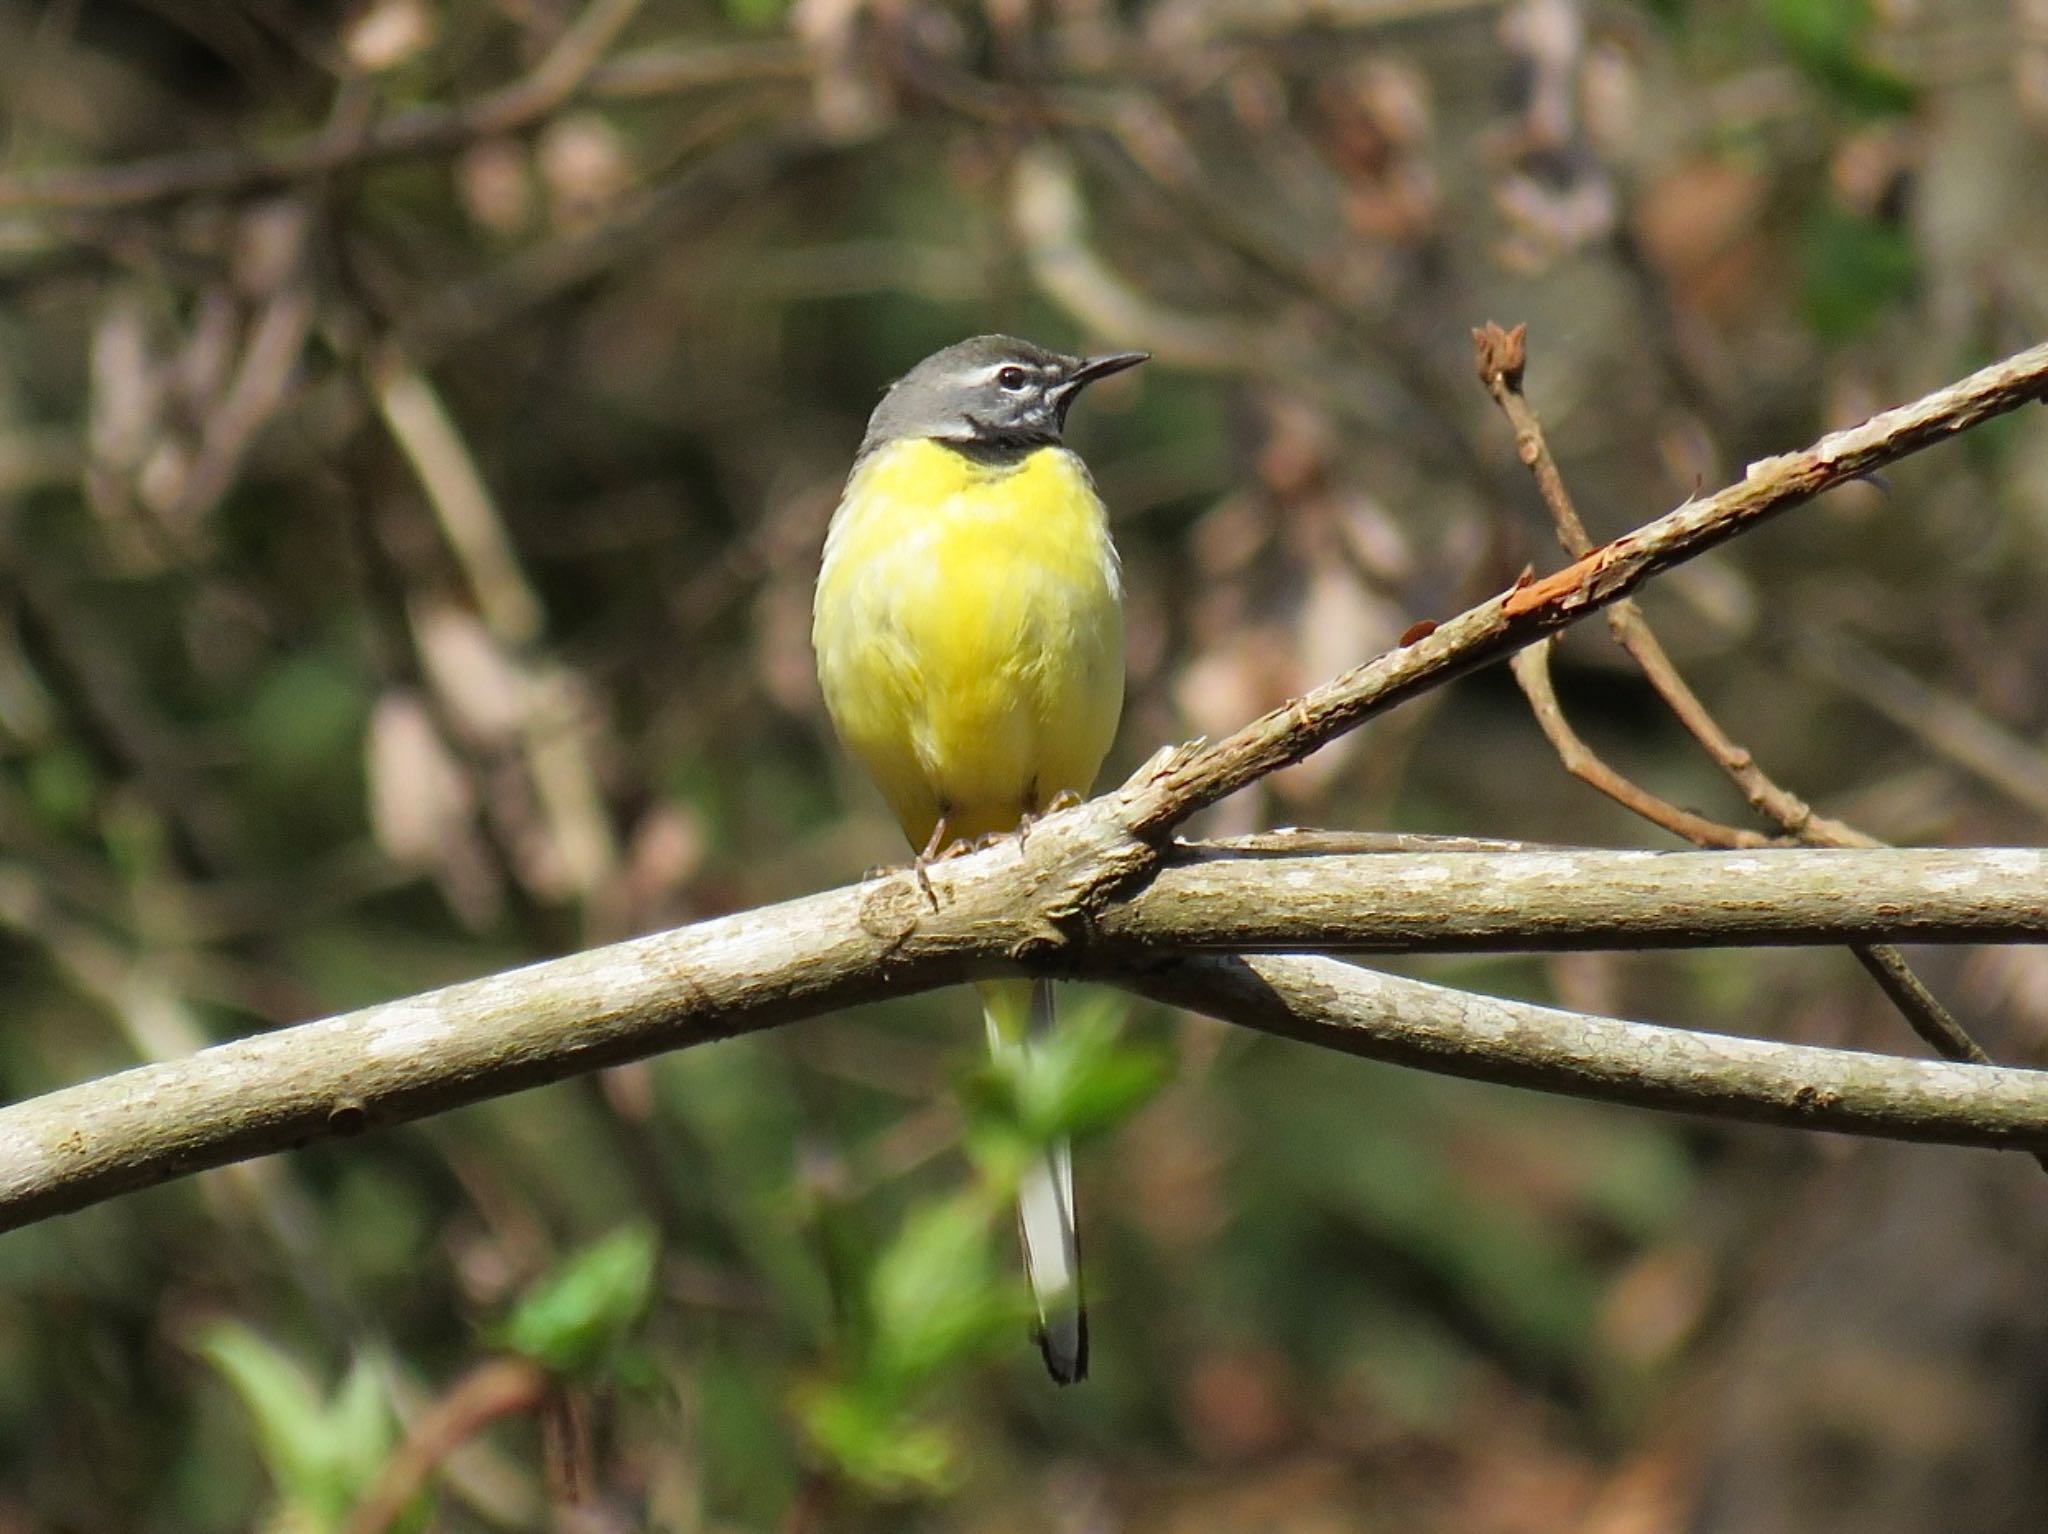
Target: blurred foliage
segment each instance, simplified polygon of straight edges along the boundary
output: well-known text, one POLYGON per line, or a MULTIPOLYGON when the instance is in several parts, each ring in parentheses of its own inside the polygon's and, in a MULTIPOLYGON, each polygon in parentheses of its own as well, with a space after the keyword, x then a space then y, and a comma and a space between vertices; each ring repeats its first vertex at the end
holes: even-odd
POLYGON ((1804 291, 1807 322, 1817 334, 1841 340, 1872 327, 1910 291, 1918 271, 1917 257, 1909 239, 1895 226, 1822 206, 1812 213, 1805 256, 1804 291))
POLYGON ((1091 1137, 1126 1120, 1159 1089, 1171 1071, 1171 1060, 1162 1048, 1121 1043, 1121 1009, 1112 1012, 1110 998, 1089 998, 1096 1006, 1067 1006, 1060 1014, 1058 1032, 1030 1052, 1007 1052, 980 1063, 956 1085, 968 1113, 963 1142, 985 1176, 1003 1190, 1013 1190, 1027 1165, 1046 1146, 1060 1140, 1091 1137))
POLYGON ((506 1318, 498 1340, 502 1345, 557 1373, 567 1375, 589 1374, 608 1364, 615 1368, 631 1332, 652 1303, 656 1273, 657 1237, 649 1227, 627 1226, 576 1254, 526 1293, 506 1318))
MULTIPOLYGON (((213 1323, 197 1341, 197 1351, 225 1377, 247 1411, 267 1472, 279 1495, 282 1510, 265 1525, 279 1534, 326 1534, 339 1529, 382 1468, 398 1437, 397 1423, 374 1364, 359 1356, 329 1399, 324 1399, 304 1368, 246 1327, 226 1320, 213 1323)), ((430 1510, 423 1505, 402 1526, 423 1529, 430 1510)))
MULTIPOLYGON (((2036 5, 1882 0, 1040 0, 375 0, 0 5, 0 1091, 12 1099, 233 1036, 850 879, 904 852, 816 707, 807 607, 823 527, 877 389, 933 347, 984 329, 1156 356, 1091 393, 1072 426, 1116 518, 1130 595, 1130 695, 1114 773, 1172 739, 1220 733, 1555 555, 1510 435, 1470 376, 1470 326, 1529 321, 1531 394, 1597 537, 2048 332, 2048 46, 2036 5)), ((2048 1326, 2037 1313, 2048 1191, 2024 1165, 1699 1126, 1405 1074, 1105 998, 1069 997, 1059 1048, 995 1067, 965 993, 819 1020, 169 1186, 0 1238, 0 1530, 339 1528, 414 1435, 447 1430, 412 1518, 448 1529, 1284 1531, 2036 1530, 2048 1505, 2048 1326), (1007 1198, 1023 1156, 1074 1129, 1095 1377, 1055 1392, 1032 1350, 1007 1198)), ((2048 432, 2016 418, 1844 490, 1659 583, 1649 613, 1729 730, 1786 784, 1887 840, 2038 843, 2048 807, 2048 432)), ((1505 677, 1489 671, 1416 702, 1212 812, 1207 831, 1303 822, 1665 845, 1558 769, 1505 677)), ((1889 1050, 1911 1045, 1846 955, 1778 953, 1434 960, 1432 978, 1595 1010, 1889 1050)), ((1591 631, 1558 653, 1562 701, 1592 743, 1666 798, 1737 820, 1745 807, 1591 631)), ((1935 955, 1929 978, 2003 1054, 2039 1061, 2048 1024, 2038 953, 1935 955)))
POLYGON ((1848 108, 1874 114, 1905 112, 1913 107, 1917 94, 1912 84, 1891 70, 1871 61, 1868 51, 1875 17, 1870 0, 1768 0, 1766 8, 1771 22, 1797 61, 1848 108))

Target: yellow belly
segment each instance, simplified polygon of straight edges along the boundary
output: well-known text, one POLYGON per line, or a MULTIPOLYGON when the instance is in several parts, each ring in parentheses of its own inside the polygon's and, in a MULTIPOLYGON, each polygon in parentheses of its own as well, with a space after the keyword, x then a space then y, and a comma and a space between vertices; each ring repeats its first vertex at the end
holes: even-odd
POLYGON ((1045 447, 1011 463, 990 464, 935 442, 915 440, 883 446, 858 466, 830 528, 816 598, 813 635, 824 698, 839 735, 876 781, 913 845, 922 846, 942 814, 950 836, 969 837, 1011 828, 1061 791, 1087 792, 1114 735, 1124 692, 1121 587, 1102 505, 1080 460, 1062 447, 1045 447))

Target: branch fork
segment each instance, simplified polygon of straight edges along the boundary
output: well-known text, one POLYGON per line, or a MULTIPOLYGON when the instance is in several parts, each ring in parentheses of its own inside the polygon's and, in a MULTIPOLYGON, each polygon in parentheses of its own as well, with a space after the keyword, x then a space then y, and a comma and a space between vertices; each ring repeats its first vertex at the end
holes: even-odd
MULTIPOLYGON (((1311 832, 1305 851, 1270 833, 1236 855, 1173 842, 1186 818, 1407 698, 1526 647, 1627 596, 1649 578, 1828 488, 2048 393, 2048 345, 2037 346, 1803 451, 1764 461, 1737 485, 1693 501, 1539 579, 1496 595, 1220 739, 1166 748, 1111 794, 1038 820, 1031 834, 930 867, 936 912, 908 873, 720 918, 212 1048, 0 1108, 0 1230, 213 1166, 434 1112, 626 1060, 1029 965, 1126 987, 1244 1024, 1354 1053, 1580 1095, 1848 1132, 1991 1146, 2048 1147, 2048 1074, 1737 1039, 1522 1006, 1374 973, 1302 950, 1524 949, 1676 941, 2042 940, 2048 907, 2048 857, 2033 849, 1932 852, 1775 850, 1663 855, 1552 850, 1334 854, 1311 832), (1567 891, 1591 892, 1608 906, 1559 915, 1567 891), (1700 899, 1717 874, 1737 885, 1722 902, 1700 899)), ((1510 355, 1489 375, 1512 400, 1510 355)))

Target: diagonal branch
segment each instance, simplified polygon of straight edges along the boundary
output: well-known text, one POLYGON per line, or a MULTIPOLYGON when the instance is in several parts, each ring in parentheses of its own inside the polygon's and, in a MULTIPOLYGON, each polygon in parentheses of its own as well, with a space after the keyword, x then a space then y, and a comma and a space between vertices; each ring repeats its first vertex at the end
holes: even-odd
MULTIPOLYGON (((1519 648, 1626 596, 1649 577, 1835 485, 2048 391, 2048 345, 2039 346, 1801 452, 1754 465, 1742 483, 1670 513, 1547 577, 1501 594, 1216 743, 1169 749, 1111 795, 1038 821, 1030 834, 933 868, 934 910, 909 873, 733 916, 221 1046, 0 1109, 0 1227, 23 1223, 203 1168, 432 1112, 626 1060, 879 999, 1024 967, 1125 985, 1164 984, 1192 947, 1248 947, 1260 934, 1214 929, 1195 902, 1148 933, 1103 934, 1218 870, 1212 855, 1165 867, 1171 828, 1205 805, 1305 755, 1384 708, 1519 648)), ((1884 864, 1895 877, 1917 867, 1920 883, 1898 890, 1860 874, 1828 901, 1895 895, 1875 929, 1940 906, 1944 891, 1967 907, 1954 931, 2037 937, 2048 903, 2048 853, 2011 850, 1956 853, 1762 851, 1734 854, 1604 854, 1627 865, 1589 865, 1595 853, 1524 853, 1519 876, 1543 913, 1618 880, 1625 912, 1602 917, 1600 943, 1654 929, 1662 897, 1627 897, 1627 881, 1668 865, 1704 878, 1709 857, 1741 858, 1724 912, 1755 936, 1771 924, 1777 881, 1879 866, 1808 859, 1968 859, 1968 865, 1884 864)), ((1979 1144, 2048 1144, 2048 1075, 1865 1057, 1844 1077, 1836 1052, 1752 1043, 1814 1092, 1798 1100, 1812 1125, 1979 1144)), ((1729 1040, 1664 1030, 1641 1062, 1618 1055, 1579 1072, 1511 1063, 1529 1031, 1494 1029, 1503 1078, 1644 1102, 1640 1070, 1703 1048, 1726 1060, 1729 1040)), ((1356 894, 1354 915, 1405 924, 1388 947, 1428 947, 1432 886, 1457 882, 1447 870, 1396 884, 1400 854, 1364 854, 1381 882, 1356 894)), ((1335 866, 1253 856, 1240 868, 1259 910, 1321 888, 1335 866)), ((1484 940, 1495 946, 1562 946, 1555 916, 1531 916, 1516 935, 1511 918, 1484 940)), ((1262 936, 1289 947, 1350 941, 1327 907, 1303 900, 1321 925, 1262 936)), ((1713 1092, 1687 1093, 1682 1072, 1656 1101, 1712 1111, 1713 1092)), ((1512 870, 1497 864, 1480 892, 1480 907, 1498 912, 1512 870)), ((1269 1010, 1250 1009, 1249 1026, 1278 1026, 1269 1010)), ((1841 922, 1824 920, 1822 938, 1844 941, 1841 922)))
MULTIPOLYGON (((1793 837, 1811 846, 1876 847, 1879 841, 1844 823, 1821 815, 1766 774, 1748 751, 1729 736, 1684 678, 1636 603, 1624 599, 1607 609, 1609 631, 1702 750, 1742 792, 1752 807, 1793 837)), ((1585 558, 1595 547, 1564 484, 1540 422, 1521 389, 1526 363, 1526 327, 1505 331, 1491 324, 1473 331, 1480 379, 1515 430, 1519 458, 1530 468, 1562 544, 1574 558, 1585 558)), ((1533 647, 1515 657, 1515 675, 1568 770, 1653 821, 1702 846, 1728 845, 1728 830, 1657 800, 1591 755, 1566 724, 1549 685, 1541 647, 1533 647)), ((1988 1065, 1992 1059, 1893 946, 1856 944, 1851 951, 1922 1040, 1948 1059, 1988 1065)))
POLYGON ((1342 675, 1212 745, 1192 745, 1158 758, 1117 792, 1125 824, 1136 837, 1158 837, 1205 806, 1306 755, 1392 705, 1511 652, 1630 595, 1651 577, 1727 541, 1779 512, 2003 413, 2048 396, 2048 342, 1987 367, 1955 384, 1834 434, 1807 449, 1754 463, 1743 480, 1706 499, 1691 501, 1595 550, 1559 571, 1515 587, 1445 622, 1421 638, 1342 675))
POLYGON ((1135 987, 1157 999, 1296 1040, 1378 1060, 1486 1081, 1722 1118, 1888 1138, 2004 1148, 2039 1147, 2048 1100, 2048 1073, 1917 1060, 1692 1032, 1480 996, 1315 957, 1217 957, 1181 959, 1138 981, 1135 987))
MULTIPOLYGON (((1539 727, 1567 772, 1644 819, 1699 847, 1763 847, 1771 840, 1756 832, 1720 823, 1662 799, 1620 773, 1590 748, 1566 718, 1552 680, 1549 661, 1556 639, 1551 637, 1515 653, 1509 665, 1539 727)), ((1622 603, 1609 610, 1610 620, 1624 608, 1633 609, 1633 603, 1622 603)))

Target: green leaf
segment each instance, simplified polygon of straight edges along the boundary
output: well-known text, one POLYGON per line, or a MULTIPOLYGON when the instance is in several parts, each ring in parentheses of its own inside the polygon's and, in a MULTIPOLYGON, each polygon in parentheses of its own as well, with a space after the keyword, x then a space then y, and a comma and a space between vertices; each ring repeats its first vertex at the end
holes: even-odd
POLYGON ((1124 1120, 1157 1091, 1170 1075, 1172 1059, 1156 1046, 1123 1044, 1120 1014, 1095 1008, 1065 1018, 1051 1034, 1025 1048, 1005 1048, 961 1084, 968 1111, 970 1148, 990 1176, 1015 1171, 1025 1156, 1060 1138, 1079 1138, 1098 1133, 1124 1120))
POLYGON ((841 1474, 875 1494, 890 1496, 945 1491, 958 1477, 958 1452, 953 1436, 940 1426, 910 1416, 872 1392, 834 1383, 815 1385, 799 1393, 795 1403, 798 1419, 811 1443, 841 1474))
POLYGON ((869 1280, 870 1337, 866 1373, 880 1387, 899 1393, 927 1380, 949 1365, 1013 1343, 1027 1318, 1021 1288, 998 1269, 993 1245, 994 1203, 985 1190, 974 1190, 916 1209, 876 1263, 869 1280))
POLYGON ((248 1328, 234 1321, 222 1321, 207 1329, 198 1341, 197 1351, 223 1375, 239 1397, 256 1430, 260 1455, 281 1493, 291 1502, 305 1501, 326 1458, 325 1417, 313 1380, 303 1367, 248 1328))
POLYGON ((325 1417, 332 1451, 341 1463, 377 1469, 394 1441, 394 1421, 380 1377, 367 1358, 358 1354, 333 1397, 325 1417))
POLYGON ((503 1345, 560 1374, 585 1374, 612 1363, 647 1309, 653 1296, 658 1246, 652 1229, 637 1224, 624 1227, 571 1257, 528 1290, 505 1321, 498 1336, 503 1345))
POLYGON ((1859 216, 1824 202, 1810 215, 1804 237, 1802 303, 1807 323, 1823 340, 1841 340, 1862 333, 1913 291, 1920 277, 1920 261, 1906 231, 1894 223, 1859 216))
POLYGON ((1915 105, 1918 92, 1908 81, 1868 59, 1863 46, 1872 20, 1869 0, 1764 0, 1763 8, 1766 18, 1802 68, 1852 110, 1877 115, 1907 112, 1915 105))
MULTIPOLYGON (((223 1320, 204 1331, 195 1349, 221 1373, 235 1391, 255 1427, 260 1455, 281 1499, 287 1523, 324 1531, 338 1528, 381 1470, 398 1436, 397 1425, 375 1366, 360 1355, 330 1401, 324 1401, 311 1375, 298 1362, 240 1323, 223 1320)), ((408 1527, 424 1521, 429 1509, 424 1501, 407 1520, 408 1527)))

